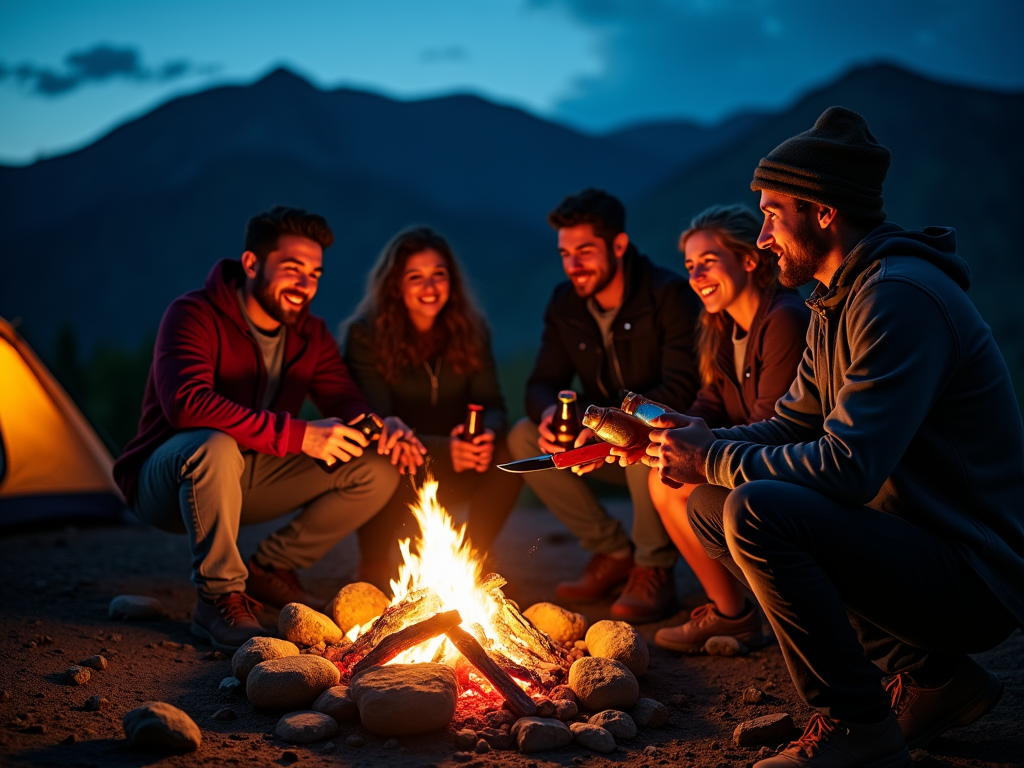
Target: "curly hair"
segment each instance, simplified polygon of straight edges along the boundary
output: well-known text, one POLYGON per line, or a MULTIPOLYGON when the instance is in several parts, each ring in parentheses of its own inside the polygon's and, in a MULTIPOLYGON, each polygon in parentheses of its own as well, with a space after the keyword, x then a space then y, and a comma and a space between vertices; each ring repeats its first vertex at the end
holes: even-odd
MULTIPOLYGON (((757 265, 751 275, 754 285, 762 292, 777 281, 777 259, 772 251, 758 249, 757 242, 761 229, 761 223, 752 211, 741 205, 713 206, 703 211, 692 219, 688 228, 680 235, 678 248, 683 253, 687 240, 695 233, 702 231, 710 232, 721 245, 739 258, 748 254, 756 259, 757 265)), ((699 368, 703 384, 710 384, 717 376, 716 362, 719 350, 730 330, 731 324, 726 312, 710 313, 702 308, 698 333, 699 368)))
POLYGON ((408 367, 418 367, 438 352, 455 372, 461 374, 473 373, 481 367, 485 346, 485 320, 462 276, 460 265, 447 241, 441 235, 426 227, 414 227, 399 232, 384 247, 370 271, 364 298, 342 328, 355 321, 366 321, 374 338, 378 370, 389 384, 395 384, 401 377, 401 371, 408 367), (427 344, 412 323, 402 297, 401 285, 408 258, 427 250, 433 250, 443 257, 448 269, 450 291, 448 300, 436 319, 427 344))

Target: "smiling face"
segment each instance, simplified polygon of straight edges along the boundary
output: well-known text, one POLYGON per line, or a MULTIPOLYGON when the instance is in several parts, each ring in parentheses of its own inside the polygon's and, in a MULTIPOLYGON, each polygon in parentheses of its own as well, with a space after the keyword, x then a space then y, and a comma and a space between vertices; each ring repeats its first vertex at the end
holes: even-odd
POLYGON ((752 287, 751 273, 757 267, 757 262, 750 255, 736 254, 721 244, 711 230, 697 230, 686 239, 684 250, 684 265, 689 274, 689 284, 701 299, 707 312, 714 314, 728 309, 747 291, 752 287))
MULTIPOLYGON (((250 250, 243 254, 243 264, 251 284, 251 294, 265 314, 274 321, 288 325, 294 325, 315 295, 322 272, 323 250, 319 244, 308 238, 297 235, 286 234, 280 236, 276 249, 270 252, 262 262, 250 250)), ((254 322, 262 326, 258 318, 253 317, 254 322)))
POLYGON ((779 258, 779 281, 785 286, 796 287, 810 281, 824 264, 829 252, 829 243, 821 227, 816 225, 816 206, 789 196, 762 189, 760 207, 764 215, 764 222, 757 244, 759 248, 770 248, 779 258))
MULTIPOLYGON (((595 234, 591 224, 581 224, 558 229, 558 247, 562 258, 563 268, 577 294, 584 299, 599 293, 609 285, 616 276, 618 269, 618 253, 610 253, 606 241, 595 234)), ((613 242, 613 248, 618 251, 618 242, 620 238, 628 245, 626 235, 622 232, 613 242)), ((620 250, 625 251, 625 244, 620 250)))
POLYGON ((441 254, 431 248, 408 256, 401 280, 402 298, 409 315, 409 319, 419 331, 428 331, 448 301, 450 294, 450 274, 447 262, 441 254))

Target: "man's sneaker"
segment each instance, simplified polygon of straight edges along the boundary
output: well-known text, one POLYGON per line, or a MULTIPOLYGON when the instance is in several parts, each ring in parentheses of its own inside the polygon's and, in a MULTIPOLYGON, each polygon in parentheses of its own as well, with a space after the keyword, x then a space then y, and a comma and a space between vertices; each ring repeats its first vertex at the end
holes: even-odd
POLYGON ((674 609, 676 596, 672 568, 663 568, 635 566, 630 573, 627 584, 620 596, 611 606, 610 613, 614 618, 633 623, 644 623, 658 620, 671 613, 674 609))
POLYGON ((627 580, 633 567, 633 557, 618 558, 599 553, 593 555, 586 566, 580 579, 559 583, 556 588, 556 594, 559 598, 582 602, 591 602, 599 600, 615 587, 627 580))
POLYGON ((733 656, 746 654, 752 649, 760 648, 767 642, 762 630, 760 612, 748 600, 748 611, 738 618, 730 619, 720 615, 712 602, 697 608, 691 613, 688 621, 679 626, 659 629, 655 636, 655 644, 670 650, 693 654, 704 652, 713 655, 733 656))
POLYGON ((246 584, 246 592, 252 597, 278 609, 290 603, 299 603, 320 611, 325 607, 325 602, 307 593, 303 588, 294 570, 260 566, 254 555, 247 565, 249 574, 246 584))
POLYGON ((206 597, 200 593, 194 610, 192 623, 190 628, 192 634, 206 640, 218 650, 232 652, 252 637, 269 634, 258 622, 256 615, 263 607, 242 591, 211 597, 206 597))
POLYGON ((895 716, 890 712, 888 717, 879 723, 867 725, 853 724, 831 719, 817 713, 812 716, 802 736, 796 741, 792 742, 778 754, 754 764, 754 768, 790 768, 806 766, 817 768, 906 768, 912 765, 910 754, 895 716))
POLYGON ((968 657, 964 655, 950 681, 941 687, 927 688, 915 685, 906 675, 899 674, 885 686, 891 697, 892 708, 910 748, 922 747, 949 729, 966 725, 980 718, 990 711, 1000 699, 1003 691, 1003 683, 997 676, 989 673, 968 657))

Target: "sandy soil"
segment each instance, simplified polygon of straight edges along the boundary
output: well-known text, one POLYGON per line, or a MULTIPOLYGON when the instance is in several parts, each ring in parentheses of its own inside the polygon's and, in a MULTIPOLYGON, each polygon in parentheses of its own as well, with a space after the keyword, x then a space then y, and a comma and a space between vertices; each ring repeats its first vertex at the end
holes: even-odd
MULTIPOLYGON (((344 725, 329 745, 290 746, 272 737, 277 715, 254 711, 244 698, 219 693, 218 682, 231 673, 230 663, 188 633, 195 593, 187 577, 187 546, 183 539, 130 523, 124 526, 13 533, 0 538, 0 763, 6 766, 181 766, 204 765, 392 766, 399 768, 458 765, 555 766, 750 766, 757 758, 757 750, 733 747, 731 734, 739 722, 767 713, 790 712, 801 729, 811 711, 798 700, 776 645, 742 658, 678 657, 653 645, 654 624, 639 628, 651 644, 651 668, 641 680, 641 694, 667 703, 677 694, 685 694, 690 707, 672 706, 667 726, 644 731, 606 757, 571 746, 558 751, 528 755, 496 751, 457 763, 453 730, 399 741, 398 748, 384 748, 385 739, 367 733, 357 724, 344 725), (148 700, 164 700, 188 712, 204 732, 199 752, 176 757, 134 752, 128 749, 120 722, 125 712, 148 700), (158 597, 171 612, 165 621, 123 624, 106 618, 109 599, 124 592, 158 597), (111 664, 81 687, 65 684, 60 674, 69 666, 95 653, 105 653, 111 664), (743 705, 741 692, 750 685, 765 689, 773 698, 770 704, 743 705), (102 712, 84 712, 83 703, 97 693, 112 703, 102 712), (237 713, 235 721, 214 720, 214 713, 227 707, 237 713), (350 735, 363 736, 363 746, 347 746, 350 735)), ((921 766, 1024 766, 1024 634, 1018 631, 999 647, 976 658, 1005 681, 1004 698, 988 716, 967 728, 952 731, 914 756, 921 766)), ((506 592, 522 606, 552 598, 556 581, 577 575, 587 556, 553 517, 542 509, 516 509, 493 554, 499 572, 511 582, 506 592)), ((305 576, 314 591, 327 597, 349 577, 357 559, 352 539, 344 541, 305 576)), ((676 623, 703 600, 692 574, 681 563, 675 574, 682 599, 676 623)), ((241 545, 246 556, 269 528, 243 530, 241 545)), ((593 621, 606 617, 610 600, 594 606, 572 606, 593 621)), ((625 519, 628 505, 615 504, 614 511, 625 519)))

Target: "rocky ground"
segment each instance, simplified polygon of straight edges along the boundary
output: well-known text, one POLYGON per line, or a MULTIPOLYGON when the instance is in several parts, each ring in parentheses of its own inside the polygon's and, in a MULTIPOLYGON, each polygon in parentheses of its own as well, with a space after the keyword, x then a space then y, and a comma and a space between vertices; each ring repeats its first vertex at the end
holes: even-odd
MULTIPOLYGON (((557 766, 750 766, 759 750, 734 746, 732 736, 738 724, 760 715, 787 712, 801 729, 811 711, 798 700, 776 645, 740 658, 679 657, 652 645, 657 624, 639 627, 651 646, 650 670, 640 680, 640 695, 666 703, 671 711, 667 724, 658 730, 644 729, 606 756, 574 746, 535 754, 499 751, 478 755, 460 750, 453 727, 425 736, 389 740, 369 734, 357 723, 344 724, 330 742, 294 747, 273 736, 279 715, 255 711, 244 697, 220 691, 219 682, 231 673, 230 661, 189 634, 189 619, 195 596, 187 577, 188 554, 185 540, 132 524, 116 527, 26 531, 0 536, 0 764, 7 766, 181 766, 204 765, 392 766, 399 768, 458 765, 557 766), (202 747, 181 757, 131 751, 125 739, 122 717, 145 701, 165 701, 187 712, 202 731, 202 747), (125 592, 158 598, 170 613, 163 621, 119 622, 106 618, 110 599, 125 592), (67 669, 98 653, 108 661, 105 670, 83 666, 89 674, 66 675, 67 669), (761 703, 744 704, 743 692, 754 686, 766 694, 761 703)), ((913 756, 921 766, 1024 766, 1024 635, 1019 631, 998 648, 976 658, 1005 681, 1005 695, 992 713, 972 726, 953 731, 913 756)), ((492 553, 497 570, 510 581, 506 593, 523 607, 553 598, 553 584, 581 570, 587 556, 547 512, 519 507, 492 553)), ((316 592, 328 597, 350 576, 356 560, 354 543, 347 539, 305 576, 316 592)), ((691 573, 681 564, 677 569, 681 621, 702 599, 691 573)), ((594 606, 567 606, 585 613, 591 622, 607 617, 610 600, 594 606)), ((246 555, 268 528, 244 530, 241 545, 246 555)), ((626 517, 626 506, 617 503, 616 513, 626 517)), ((273 627, 274 614, 263 618, 273 627)))

